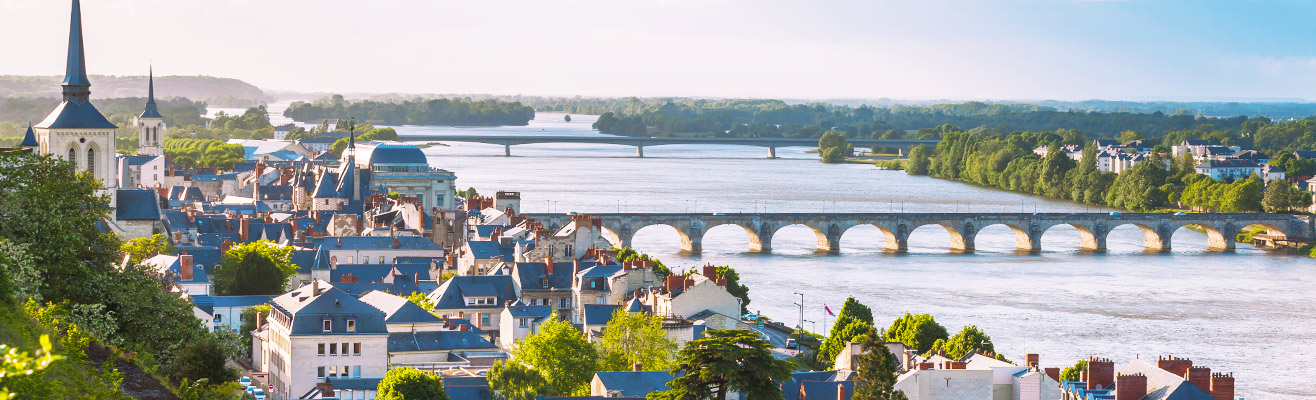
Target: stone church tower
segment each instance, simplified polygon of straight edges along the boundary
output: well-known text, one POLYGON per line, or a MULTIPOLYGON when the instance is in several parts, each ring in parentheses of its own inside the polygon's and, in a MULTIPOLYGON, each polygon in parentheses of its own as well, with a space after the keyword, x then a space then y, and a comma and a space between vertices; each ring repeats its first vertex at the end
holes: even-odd
POLYGON ((107 120, 90 102, 90 83, 86 73, 79 0, 73 0, 66 74, 63 84, 63 101, 41 122, 35 127, 39 152, 75 162, 79 171, 89 171, 102 182, 102 187, 112 193, 117 187, 117 171, 114 134, 117 126, 107 120))
POLYGON ((140 155, 159 156, 163 155, 162 142, 166 129, 163 118, 158 111, 154 96, 153 71, 152 69, 149 80, 148 99, 144 111, 138 118, 139 136, 139 148, 137 154, 140 155))

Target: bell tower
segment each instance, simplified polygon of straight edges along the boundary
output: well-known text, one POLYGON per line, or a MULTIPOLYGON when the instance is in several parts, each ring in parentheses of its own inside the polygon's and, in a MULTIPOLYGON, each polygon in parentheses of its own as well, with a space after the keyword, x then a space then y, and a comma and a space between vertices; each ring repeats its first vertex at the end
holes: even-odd
POLYGON ((165 127, 163 118, 158 111, 154 95, 153 72, 153 67, 149 75, 148 92, 148 98, 143 113, 138 117, 139 137, 139 148, 137 152, 138 155, 160 156, 163 155, 162 146, 162 139, 165 134, 165 127))

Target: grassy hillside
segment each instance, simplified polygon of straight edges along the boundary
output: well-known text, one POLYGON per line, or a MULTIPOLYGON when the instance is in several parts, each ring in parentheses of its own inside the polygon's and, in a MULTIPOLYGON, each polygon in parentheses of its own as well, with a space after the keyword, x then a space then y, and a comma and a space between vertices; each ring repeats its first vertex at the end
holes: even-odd
MULTIPOLYGON (((220 107, 243 107, 255 105, 262 101, 269 102, 276 100, 255 86, 237 79, 202 76, 156 76, 155 81, 156 96, 160 98, 173 97, 182 97, 220 107)), ((36 98, 58 98, 61 94, 61 76, 24 76, 0 75, 0 98, 11 97, 36 98)), ((147 76, 111 76, 91 75, 93 99, 105 99, 131 97, 145 97, 148 89, 147 76)))

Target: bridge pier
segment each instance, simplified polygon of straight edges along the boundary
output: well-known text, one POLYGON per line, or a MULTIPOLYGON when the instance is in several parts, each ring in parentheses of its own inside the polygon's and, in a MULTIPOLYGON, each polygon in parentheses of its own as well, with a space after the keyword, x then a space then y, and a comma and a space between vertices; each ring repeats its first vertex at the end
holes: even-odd
POLYGON ((637 148, 637 157, 642 158, 644 158, 644 147, 642 146, 636 146, 637 148))
POLYGON ((769 159, 773 159, 777 158, 776 151, 776 147, 774 146, 770 146, 769 149, 769 159))
POLYGON ((772 233, 770 232, 765 233, 761 231, 756 235, 749 235, 749 252, 762 252, 764 253, 773 251, 771 243, 772 239, 772 233))
POLYGON ((505 144, 505 157, 510 157, 511 155, 510 149, 511 145, 509 144, 505 144))

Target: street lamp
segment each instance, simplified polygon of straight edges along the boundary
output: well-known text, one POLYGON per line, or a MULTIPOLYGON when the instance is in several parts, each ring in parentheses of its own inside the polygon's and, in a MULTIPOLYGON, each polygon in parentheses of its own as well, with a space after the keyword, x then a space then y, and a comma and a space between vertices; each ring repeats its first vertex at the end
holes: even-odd
MULTIPOLYGON (((802 331, 803 329, 804 317, 803 319, 804 309, 803 311, 804 305, 804 294, 799 292, 794 292, 794 294, 800 296, 800 302, 795 304, 799 306, 799 318, 800 322, 798 326, 798 330, 802 331)), ((802 339, 802 335, 798 337, 802 339)))

